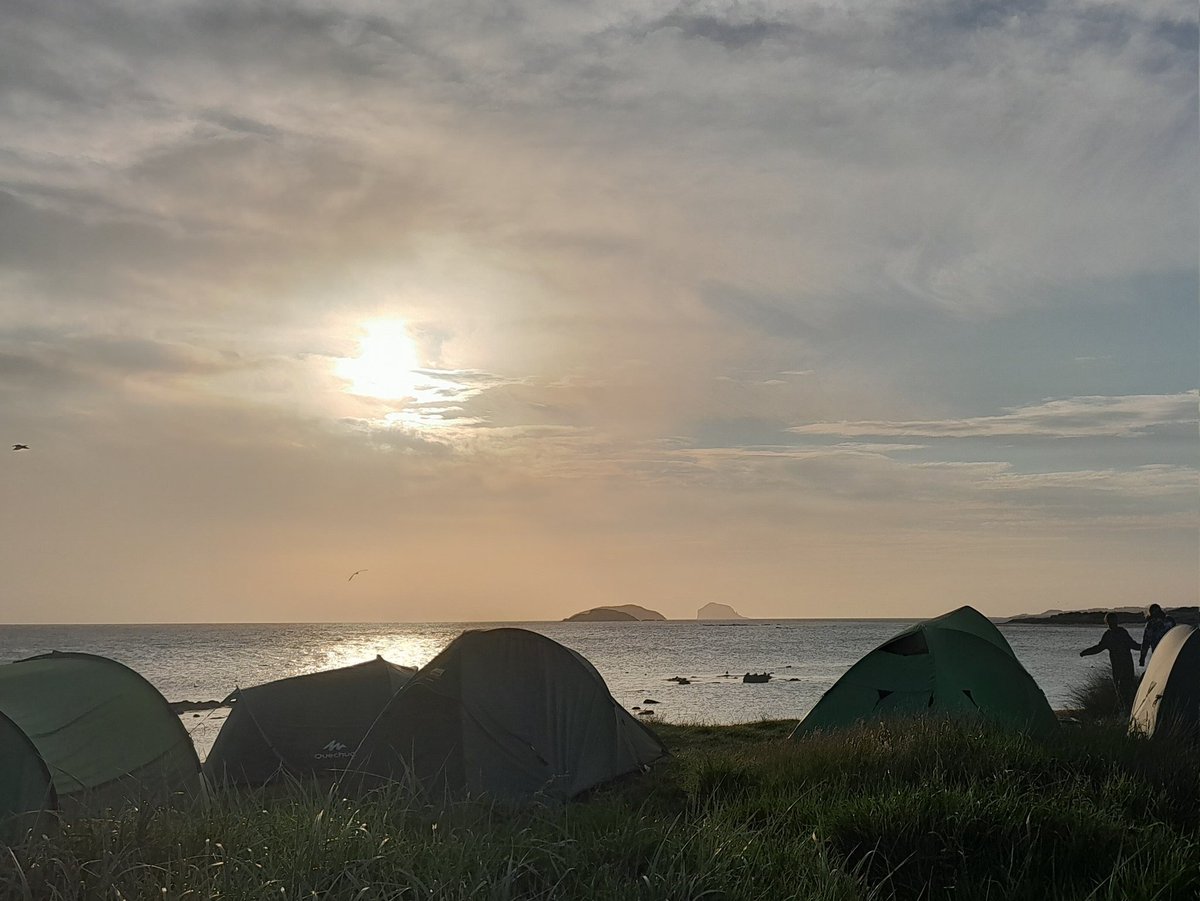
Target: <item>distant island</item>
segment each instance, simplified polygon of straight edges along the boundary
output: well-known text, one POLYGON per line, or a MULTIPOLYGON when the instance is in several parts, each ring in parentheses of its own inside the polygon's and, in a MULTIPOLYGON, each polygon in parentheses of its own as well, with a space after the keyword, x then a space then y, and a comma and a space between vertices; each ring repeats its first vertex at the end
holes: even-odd
POLYGON ((598 607, 583 611, 566 618, 564 622, 608 622, 631 621, 665 621, 666 617, 656 611, 633 604, 618 605, 598 607))
MULTIPOLYGON (((1030 624, 1089 625, 1103 624, 1105 614, 1116 613, 1119 624, 1141 624, 1145 622, 1145 607, 1123 607, 1107 609, 1094 609, 1071 611, 1052 610, 1039 614, 1024 614, 1005 619, 1006 623, 1030 624)), ((1200 624, 1200 606, 1183 606, 1163 609, 1179 624, 1200 624)))
POLYGON ((729 605, 717 603, 709 603, 698 609, 696 618, 700 620, 728 620, 747 619, 729 605))

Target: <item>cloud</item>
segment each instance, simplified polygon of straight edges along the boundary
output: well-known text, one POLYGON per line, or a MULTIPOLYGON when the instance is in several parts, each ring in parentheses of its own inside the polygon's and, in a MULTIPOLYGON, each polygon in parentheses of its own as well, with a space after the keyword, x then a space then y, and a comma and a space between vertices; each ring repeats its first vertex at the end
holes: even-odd
POLYGON ((1008 437, 1073 438, 1115 437, 1128 438, 1167 433, 1195 435, 1199 416, 1197 390, 1171 395, 1151 395, 1116 397, 1079 397, 1057 400, 1011 410, 998 415, 920 422, 867 422, 811 423, 790 428, 790 432, 805 435, 941 438, 985 438, 1008 437))
POLYGON ((52 401, 55 392, 65 389, 93 391, 110 391, 138 383, 146 385, 209 379, 231 373, 256 369, 262 361, 249 360, 232 351, 214 350, 192 345, 120 335, 89 334, 65 336, 56 331, 43 329, 0 333, 0 391, 21 392, 40 395, 41 402, 52 401))
POLYGON ((649 25, 647 31, 662 29, 675 29, 686 38, 697 38, 710 41, 732 51, 759 45, 770 39, 786 39, 793 33, 793 26, 785 22, 758 18, 738 19, 717 16, 676 11, 649 25))
POLYGON ((807 303, 828 292, 900 290, 917 300, 969 311, 1030 302, 1031 288, 1059 281, 1064 268, 1098 277, 1145 266, 1193 262, 1194 192, 1186 189, 1195 127, 1188 9, 1055 3, 971 4, 927 2, 825 8, 762 4, 754 15, 724 4, 688 4, 643 19, 636 7, 556 11, 539 4, 517 4, 509 16, 314 4, 278 10, 235 4, 151 10, 115 2, 97 14, 17 5, 6 50, 26 54, 35 77, 13 87, 11 153, 0 176, 22 191, 57 188, 91 192, 89 218, 114 205, 156 219, 155 228, 204 229, 194 236, 228 260, 248 236, 255 254, 286 254, 296 243, 331 242, 372 256, 417 229, 470 227, 532 249, 550 240, 579 248, 651 246, 658 261, 708 280, 746 283, 745 259, 758 273, 744 289, 792 290, 807 303), (60 99, 51 84, 70 84, 80 97, 60 99), (738 50, 715 58, 696 43, 738 50), (54 120, 72 123, 70 137, 54 132, 54 120), (619 208, 602 200, 624 187, 619 208))
POLYGON ((822 448, 713 449, 669 454, 652 467, 657 480, 725 494, 733 505, 740 496, 749 509, 759 505, 765 496, 772 499, 761 511, 782 527, 798 518, 818 516, 833 530, 856 527, 872 534, 918 533, 961 530, 965 536, 983 529, 1028 528, 1049 535, 1063 530, 1103 532, 1112 529, 1181 529, 1187 532, 1200 528, 1200 509, 1196 502, 1197 470, 1188 466, 1145 465, 1126 470, 1073 470, 1032 473, 1017 472, 1008 462, 927 462, 894 460, 890 455, 906 448, 849 446, 822 448))

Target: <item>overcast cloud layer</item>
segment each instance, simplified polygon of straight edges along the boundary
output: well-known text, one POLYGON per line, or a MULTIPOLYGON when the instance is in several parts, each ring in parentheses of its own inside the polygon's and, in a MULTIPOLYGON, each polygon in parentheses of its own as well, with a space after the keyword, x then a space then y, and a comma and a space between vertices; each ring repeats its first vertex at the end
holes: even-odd
POLYGON ((1200 524, 1198 393, 1197 11, 1194 2, 891 0, 804 3, 111 2, 0 2, 0 440, 30 445, 0 465, 0 621, 467 620, 560 618, 589 605, 636 602, 682 617, 713 600, 757 616, 908 616, 973 603, 991 615, 1056 607, 1196 602, 1200 524), (418 359, 407 398, 354 395, 339 368, 377 320, 405 320, 418 359))

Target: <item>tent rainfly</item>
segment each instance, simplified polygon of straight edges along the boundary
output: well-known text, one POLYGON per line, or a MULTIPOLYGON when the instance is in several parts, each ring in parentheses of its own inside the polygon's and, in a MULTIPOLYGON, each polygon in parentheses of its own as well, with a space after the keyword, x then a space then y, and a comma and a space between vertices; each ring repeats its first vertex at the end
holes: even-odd
POLYGON ((466 631, 421 670, 407 686, 393 697, 363 740, 350 768, 366 782, 401 781, 433 795, 484 795, 507 800, 525 800, 536 796, 553 800, 567 800, 599 784, 638 770, 667 753, 658 738, 614 701, 601 675, 583 656, 544 636, 520 628, 466 631))
POLYGON ((111 659, 88 654, 55 652, 0 666, 0 819, 55 808, 98 810, 125 802, 162 798, 172 793, 198 787, 200 764, 189 736, 161 694, 138 673, 111 659))
POLYGON ((280 680, 234 691, 227 700, 233 707, 203 765, 206 777, 211 781, 250 785, 264 785, 285 773, 302 778, 340 773, 346 768, 361 740, 389 699, 414 675, 416 669, 395 665, 380 657, 360 664, 280 680))
POLYGON ((1200 628, 1188 625, 1176 625, 1160 640, 1142 677, 1132 708, 1129 732, 1150 736, 1164 732, 1194 732, 1200 729, 1200 628))
POLYGON ((989 620, 967 605, 944 615, 913 625, 865 656, 847 671, 825 694, 791 734, 793 738, 880 718, 926 714, 980 718, 1030 734, 1048 734, 1058 728, 1057 720, 1040 688, 1020 663, 1006 640, 989 620))

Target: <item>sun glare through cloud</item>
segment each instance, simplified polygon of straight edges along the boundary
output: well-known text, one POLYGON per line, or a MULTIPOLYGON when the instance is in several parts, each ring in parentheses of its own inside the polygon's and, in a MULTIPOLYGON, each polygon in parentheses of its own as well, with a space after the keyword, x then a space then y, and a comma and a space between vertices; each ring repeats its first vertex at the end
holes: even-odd
POLYGON ((393 408, 382 416, 369 422, 372 428, 441 428, 473 424, 475 420, 462 415, 462 403, 480 392, 479 387, 463 381, 464 374, 423 367, 417 343, 404 320, 393 319, 370 321, 362 324, 357 356, 336 359, 333 368, 334 375, 344 382, 344 392, 355 396, 384 402, 393 408))
POLYGON ((347 382, 347 391, 353 394, 384 400, 397 400, 416 397, 418 376, 416 372, 420 364, 416 345, 404 320, 384 320, 363 324, 364 333, 359 342, 358 356, 340 359, 334 365, 334 373, 347 382))

